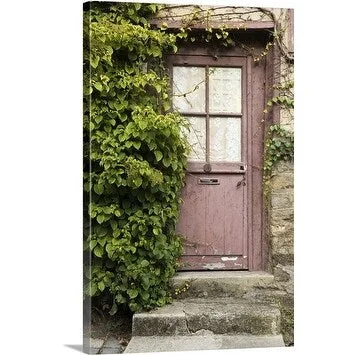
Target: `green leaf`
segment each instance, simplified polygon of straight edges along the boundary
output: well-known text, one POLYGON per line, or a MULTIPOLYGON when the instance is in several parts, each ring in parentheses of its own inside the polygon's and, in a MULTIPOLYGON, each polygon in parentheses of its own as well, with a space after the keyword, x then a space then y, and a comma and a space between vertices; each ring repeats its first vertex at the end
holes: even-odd
POLYGON ((94 57, 95 56, 90 56, 90 64, 92 67, 96 69, 98 65, 100 58, 98 56, 94 57))
POLYGON ((92 283, 91 283, 89 291, 89 295, 92 296, 94 296, 95 295, 97 291, 97 287, 96 284, 92 283))
POLYGON ((148 292, 144 292, 141 294, 141 298, 146 301, 149 299, 150 294, 148 292))
POLYGON ((161 151, 157 150, 155 151, 154 152, 155 156, 157 161, 160 161, 162 159, 163 155, 161 151))
POLYGON ((149 262, 148 261, 144 259, 143 261, 142 259, 141 266, 144 267, 145 267, 149 265, 149 262))
POLYGON ((137 289, 130 289, 132 290, 128 290, 127 292, 130 298, 133 299, 137 297, 139 292, 138 291, 137 289))
POLYGON ((148 124, 149 123, 145 120, 142 120, 138 122, 138 124, 141 130, 142 128, 142 130, 146 129, 146 128, 148 124))
POLYGON ((116 302, 119 304, 123 303, 125 302, 125 298, 120 294, 116 294, 118 295, 115 297, 116 302))
POLYGON ((97 246, 96 247, 93 252, 94 252, 95 255, 100 258, 103 256, 104 249, 100 246, 99 245, 97 246))
POLYGON ((164 158, 163 160, 163 164, 165 167, 169 167, 171 163, 170 159, 168 158, 164 158))
POLYGON ((105 205, 102 209, 102 211, 106 214, 111 214, 112 212, 112 207, 106 206, 105 205))
POLYGON ((152 46, 151 50, 151 54, 152 53, 154 57, 161 57, 162 53, 161 49, 160 48, 156 46, 152 46))
POLYGON ((104 291, 105 287, 105 283, 102 281, 101 280, 98 284, 98 287, 100 291, 104 291))
POLYGON ((153 4, 151 4, 147 6, 151 9, 151 10, 154 14, 157 10, 157 5, 153 4))
POLYGON ((94 186, 94 190, 97 194, 101 195, 104 191, 104 186, 101 184, 95 184, 94 186))
POLYGON ((110 315, 112 316, 116 314, 118 310, 118 308, 116 302, 114 302, 110 311, 109 312, 110 315))
POLYGON ((100 115, 98 115, 94 117, 95 122, 98 124, 101 122, 103 117, 100 115))
POLYGON ((95 82, 93 85, 95 88, 101 92, 103 88, 101 83, 99 82, 95 82))
POLYGON ((133 180, 133 181, 136 187, 138 187, 142 185, 142 178, 140 177, 138 177, 133 180))
POLYGON ((141 146, 141 142, 139 142, 135 141, 134 143, 133 141, 133 146, 138 150, 141 146))
POLYGON ((106 217, 104 217, 106 216, 101 214, 99 215, 98 215, 96 219, 97 219, 98 223, 101 224, 103 223, 106 217))
POLYGON ((159 235, 160 234, 160 230, 157 228, 153 228, 153 234, 155 235, 159 235))
POLYGON ((104 238, 100 238, 102 239, 99 239, 98 243, 103 247, 104 247, 106 243, 106 239, 104 238))
POLYGON ((91 250, 93 250, 97 244, 97 240, 91 240, 89 244, 91 250))
POLYGON ((110 219, 110 223, 112 230, 116 230, 118 226, 118 225, 117 221, 111 220, 110 219))

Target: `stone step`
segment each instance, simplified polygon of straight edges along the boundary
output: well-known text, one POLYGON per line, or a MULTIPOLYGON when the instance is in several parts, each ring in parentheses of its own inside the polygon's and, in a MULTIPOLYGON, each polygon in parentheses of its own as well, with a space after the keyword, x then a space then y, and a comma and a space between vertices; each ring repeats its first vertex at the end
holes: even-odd
POLYGON ((207 332, 201 332, 201 334, 181 336, 133 336, 124 353, 164 352, 179 351, 208 350, 230 349, 249 348, 283 347, 285 346, 281 335, 256 336, 254 335, 219 335, 207 332))
POLYGON ((238 298, 243 297, 248 293, 253 292, 256 290, 272 288, 274 285, 274 275, 261 271, 204 271, 199 272, 178 272, 172 279, 172 286, 174 297, 179 299, 193 297, 199 298, 220 297, 231 297, 238 298))
POLYGON ((238 334, 261 335, 276 335, 280 333, 280 310, 275 306, 258 302, 252 302, 249 300, 237 300, 233 298, 220 298, 196 299, 190 298, 185 300, 176 300, 171 304, 155 310, 134 314, 132 328, 132 336, 160 336, 191 335, 203 330, 211 331, 215 334, 238 334))

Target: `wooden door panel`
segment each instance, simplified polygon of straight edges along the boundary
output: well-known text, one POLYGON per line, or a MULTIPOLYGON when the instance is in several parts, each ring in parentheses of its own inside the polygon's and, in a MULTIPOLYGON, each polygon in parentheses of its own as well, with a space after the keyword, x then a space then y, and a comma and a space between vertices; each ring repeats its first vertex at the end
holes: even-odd
POLYGON ((226 213, 225 215, 229 217, 225 219, 225 255, 248 255, 246 250, 247 246, 246 239, 247 237, 245 219, 247 211, 246 196, 247 187, 244 183, 244 175, 232 174, 234 175, 228 175, 228 190, 226 190, 224 201, 224 206, 226 213), (228 235, 233 236, 235 237, 227 237, 228 235), (241 185, 237 186, 238 182, 241 185))
POLYGON ((188 174, 185 187, 182 193, 183 202, 177 232, 185 237, 185 249, 183 258, 184 268, 191 269, 243 269, 247 267, 246 234, 244 220, 246 204, 245 197, 246 186, 242 184, 237 188, 237 183, 242 180, 244 175, 240 174, 188 174), (218 180, 218 184, 206 185, 200 183, 200 179, 209 179, 218 180))
MULTIPOLYGON (((224 255, 224 249, 225 225, 223 216, 225 212, 224 204, 223 202, 225 195, 225 187, 220 177, 213 176, 213 178, 217 178, 221 184, 219 185, 201 185, 201 187, 205 192, 206 197, 205 202, 206 216, 207 214, 205 229, 205 235, 206 251, 205 255, 224 255)), ((210 175, 205 178, 212 178, 212 175, 210 175)))
POLYGON ((184 253, 191 255, 204 255, 206 249, 205 246, 205 235, 206 215, 204 205, 205 207, 205 190, 201 189, 196 180, 196 176, 191 174, 187 174, 186 179, 186 184, 182 192, 183 204, 180 212, 180 216, 176 231, 179 234, 183 235, 185 239, 184 246, 184 253))
POLYGON ((206 255, 229 255, 242 253, 243 229, 243 215, 244 211, 243 204, 243 189, 236 189, 236 183, 237 177, 233 174, 223 175, 211 174, 210 176, 219 180, 220 185, 200 185, 205 190, 206 198, 206 205, 205 203, 206 215, 210 218, 206 218, 205 234, 206 238, 206 255))

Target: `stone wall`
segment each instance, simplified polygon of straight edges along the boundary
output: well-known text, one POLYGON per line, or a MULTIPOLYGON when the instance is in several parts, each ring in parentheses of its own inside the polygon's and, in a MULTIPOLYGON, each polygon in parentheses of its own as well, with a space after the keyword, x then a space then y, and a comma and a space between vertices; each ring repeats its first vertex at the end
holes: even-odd
MULTIPOLYGON (((286 345, 293 344, 294 340, 294 169, 293 162, 280 162, 274 167, 270 183, 270 191, 268 211, 269 221, 268 227, 270 268, 275 278, 276 285, 284 293, 280 300, 282 316, 282 331, 286 345)), ((281 12, 278 19, 285 30, 284 37, 285 52, 292 55, 294 50, 293 37, 293 11, 286 12, 281 12)), ((294 120, 293 109, 281 109, 279 112, 279 117, 274 117, 275 122, 279 121, 283 128, 293 131, 294 125, 294 120)), ((280 79, 286 81, 293 81, 293 66, 282 57, 280 64, 280 79)))
MULTIPOLYGON (((158 24, 175 22, 179 22, 181 26, 188 25, 191 27, 195 27, 200 25, 205 26, 210 26, 218 28, 220 24, 224 24, 233 28, 243 28, 244 24, 248 28, 248 23, 255 22, 270 22, 272 19, 265 12, 261 11, 256 7, 245 7, 233 6, 231 1, 231 6, 205 5, 166 5, 155 17, 158 24)), ((287 25, 289 22, 289 16, 288 9, 280 8, 266 8, 264 9, 271 12, 276 20, 287 25)), ((286 35, 289 36, 289 27, 286 26, 286 35)), ((287 36, 287 42, 289 39, 287 36)))
POLYGON ((294 295, 294 202, 294 184, 293 163, 280 162, 274 169, 270 182, 269 217, 269 233, 270 267, 275 277, 275 281, 278 288, 283 291, 283 295, 280 300, 282 315, 282 327, 285 343, 288 345, 293 343, 294 325, 293 317, 294 295))

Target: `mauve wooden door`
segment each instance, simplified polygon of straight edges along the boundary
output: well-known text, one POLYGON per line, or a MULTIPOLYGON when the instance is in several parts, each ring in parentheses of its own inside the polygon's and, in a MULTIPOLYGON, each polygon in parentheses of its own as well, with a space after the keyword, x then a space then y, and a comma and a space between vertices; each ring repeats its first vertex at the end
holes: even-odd
POLYGON ((193 149, 190 153, 185 187, 182 192, 183 203, 176 232, 184 236, 183 270, 248 270, 248 198, 248 166, 247 162, 248 146, 248 126, 246 110, 247 82, 247 59, 240 57, 230 57, 214 59, 210 57, 186 56, 180 58, 177 56, 171 68, 172 72, 173 102, 176 109, 191 122, 187 134, 193 149))

